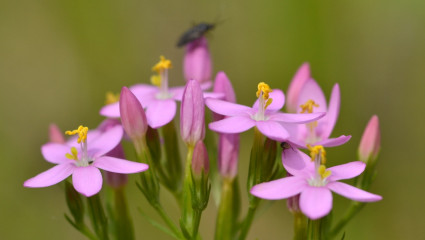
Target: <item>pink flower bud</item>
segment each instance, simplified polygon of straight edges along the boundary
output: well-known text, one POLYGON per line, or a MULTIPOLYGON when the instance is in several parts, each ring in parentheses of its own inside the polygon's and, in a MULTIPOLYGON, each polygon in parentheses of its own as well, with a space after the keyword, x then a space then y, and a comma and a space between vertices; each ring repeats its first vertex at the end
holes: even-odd
POLYGON ((220 134, 219 138, 218 153, 218 167, 221 175, 228 178, 233 179, 237 174, 239 147, 239 134, 220 134))
POLYGON ((194 80, 191 80, 187 82, 184 92, 181 105, 180 120, 180 129, 182 138, 187 145, 194 146, 199 140, 203 140, 205 135, 205 109, 204 102, 203 93, 198 82, 194 80))
POLYGON ((121 121, 124 129, 128 136, 133 140, 139 140, 145 136, 148 126, 146 117, 145 112, 141 104, 134 94, 126 87, 123 87, 120 96, 120 111, 121 121))
MULTIPOLYGON (((234 103, 236 103, 236 96, 234 90, 230 81, 225 73, 221 71, 222 72, 218 72, 215 79, 214 84, 213 92, 216 93, 223 93, 224 95, 223 99, 222 100, 234 103)), ((217 114, 213 112, 213 120, 216 121, 223 120, 224 116, 217 114)))
POLYGON ((298 105, 298 100, 299 94, 302 88, 307 81, 311 78, 310 71, 310 67, 308 63, 304 63, 297 71, 292 80, 288 88, 287 95, 287 100, 286 105, 287 111, 292 113, 296 113, 299 106, 298 105))
POLYGON ((205 146, 203 142, 202 141, 198 141, 194 149, 192 161, 192 170, 195 177, 200 176, 201 176, 202 172, 207 173, 209 172, 209 160, 207 151, 205 146))
POLYGON ((212 70, 212 63, 207 41, 205 37, 202 37, 198 39, 187 44, 186 48, 186 52, 184 58, 184 69, 183 69, 185 77, 187 81, 194 79, 201 83, 206 82, 211 80, 212 70))
POLYGON ((379 120, 378 118, 375 114, 370 120, 367 125, 363 134, 361 140, 359 147, 359 156, 361 161, 366 162, 367 162, 369 158, 376 159, 380 149, 380 137, 379 120))
POLYGON ((55 143, 65 143, 65 140, 63 135, 61 131, 57 125, 55 124, 50 124, 49 129, 49 141, 55 143))

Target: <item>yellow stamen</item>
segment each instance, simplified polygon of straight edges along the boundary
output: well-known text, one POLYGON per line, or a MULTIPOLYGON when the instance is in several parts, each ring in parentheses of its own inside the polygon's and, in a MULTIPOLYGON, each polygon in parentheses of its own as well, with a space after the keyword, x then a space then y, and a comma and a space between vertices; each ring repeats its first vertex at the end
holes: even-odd
POLYGON ((71 154, 68 153, 67 152, 65 156, 69 159, 74 160, 78 160, 78 152, 76 148, 74 147, 72 147, 71 150, 71 154))
POLYGON ((323 165, 322 165, 318 168, 318 172, 322 179, 325 179, 331 175, 331 171, 330 170, 326 170, 326 167, 323 165))
POLYGON ((266 100, 269 98, 269 93, 272 92, 272 89, 270 89, 269 85, 263 82, 260 82, 258 85, 258 89, 256 93, 256 96, 259 97, 262 92, 263 94, 263 99, 266 100))
POLYGON ((312 146, 308 144, 307 146, 310 151, 310 153, 311 161, 315 161, 316 158, 319 154, 321 158, 321 164, 325 164, 326 162, 326 152, 323 146, 321 145, 312 146))
POLYGON ((120 97, 120 94, 119 93, 115 94, 111 92, 107 92, 106 94, 106 98, 105 103, 107 105, 118 102, 120 97))
POLYGON ((265 106, 266 109, 272 102, 274 100, 271 98, 269 98, 266 103, 265 106))
POLYGON ((150 80, 153 85, 160 87, 161 85, 161 77, 158 73, 158 75, 152 75, 150 80))
POLYGON ((65 134, 69 135, 73 135, 78 134, 79 138, 78 139, 78 143, 85 142, 87 138, 88 127, 83 127, 81 124, 78 128, 78 129, 70 131, 66 131, 65 134))
POLYGON ((152 69, 152 70, 157 72, 158 73, 162 72, 163 70, 168 69, 172 67, 171 61, 167 59, 163 56, 160 56, 160 60, 152 69))
POLYGON ((301 109, 302 109, 301 113, 312 113, 313 111, 313 107, 319 107, 319 105, 312 100, 311 99, 309 100, 304 104, 300 105, 301 109))

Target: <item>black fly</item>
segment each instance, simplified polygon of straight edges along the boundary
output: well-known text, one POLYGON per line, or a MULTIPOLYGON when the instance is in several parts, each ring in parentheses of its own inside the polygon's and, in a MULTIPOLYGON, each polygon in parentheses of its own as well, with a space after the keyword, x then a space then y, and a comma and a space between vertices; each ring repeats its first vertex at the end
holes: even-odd
POLYGON ((287 142, 281 142, 280 147, 281 145, 282 150, 284 151, 288 149, 292 149, 293 151, 293 147, 287 142))
POLYGON ((182 34, 177 43, 177 47, 181 47, 201 37, 206 33, 211 30, 215 27, 215 24, 211 24, 203 22, 203 23, 198 24, 195 26, 191 28, 182 34))

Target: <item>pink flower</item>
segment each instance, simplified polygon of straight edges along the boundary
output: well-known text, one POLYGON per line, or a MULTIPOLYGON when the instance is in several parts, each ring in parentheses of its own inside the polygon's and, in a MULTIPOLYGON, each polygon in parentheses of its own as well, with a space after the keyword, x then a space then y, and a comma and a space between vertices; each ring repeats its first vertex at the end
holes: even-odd
POLYGON ((48 143, 42 146, 41 150, 44 157, 47 161, 58 165, 24 182, 24 186, 33 188, 46 187, 53 185, 60 182, 71 175, 74 187, 78 192, 88 197, 92 196, 98 193, 102 186, 102 176, 99 168, 110 172, 121 173, 135 173, 144 171, 148 169, 148 165, 112 157, 104 156, 118 145, 123 135, 123 131, 121 126, 115 126, 104 132, 96 130, 90 131, 86 127, 80 126, 77 130, 65 132, 70 135, 77 134, 79 135, 71 138, 66 144, 52 143, 48 143))
POLYGON ((307 144, 314 145, 322 145, 326 147, 338 146, 347 142, 352 137, 343 135, 337 138, 329 138, 336 123, 338 117, 340 106, 340 92, 339 85, 335 84, 332 91, 328 107, 322 90, 315 80, 310 78, 309 67, 308 63, 301 66, 293 80, 288 91, 288 96, 291 96, 292 105, 290 109, 299 113, 305 113, 326 112, 325 116, 317 121, 302 125, 284 124, 285 128, 290 132, 290 138, 287 140, 299 148, 306 148, 307 144))
POLYGON ((359 175, 364 171, 366 164, 360 161, 352 162, 345 164, 332 167, 328 169, 325 168, 325 153, 322 146, 316 146, 312 148, 312 158, 297 149, 287 149, 282 154, 287 156, 282 157, 284 167, 292 176, 256 185, 250 190, 251 194, 260 198, 272 200, 283 199, 295 196, 300 194, 299 203, 300 210, 311 219, 317 219, 325 216, 332 210, 332 196, 331 191, 350 199, 362 202, 372 202, 382 200, 381 196, 373 194, 338 181, 341 180, 353 178, 359 175), (315 160, 312 163, 311 159, 315 160))
MULTIPOLYGON (((239 149, 239 134, 226 134, 222 133, 219 135, 218 152, 218 167, 221 175, 228 178, 232 179, 236 176, 237 172, 238 159, 239 149)), ((236 103, 236 96, 231 83, 227 76, 224 72, 219 72, 216 76, 214 84, 214 92, 224 94, 223 100, 229 102, 236 103)), ((225 117, 221 115, 213 113, 213 120, 218 121, 224 119, 225 117)))
POLYGON ((212 62, 210 54, 208 47, 207 39, 203 36, 202 37, 187 44, 186 49, 186 53, 185 53, 183 66, 184 74, 186 81, 193 79, 197 80, 199 83, 203 83, 211 81, 212 69, 212 62))
POLYGON ((180 117, 180 129, 181 135, 186 144, 193 146, 200 140, 203 140, 205 135, 205 107, 204 103, 203 94, 199 84, 196 80, 191 80, 187 82, 186 87, 184 91, 181 108, 180 117))
MULTIPOLYGON (((181 101, 184 89, 184 86, 174 87, 168 87, 168 69, 171 68, 171 61, 161 56, 161 60, 152 69, 159 74, 152 76, 151 81, 153 85, 143 84, 138 84, 129 88, 132 93, 137 97, 143 107, 146 108, 146 115, 149 126, 156 129, 172 121, 176 113, 176 101, 181 101)), ((120 114, 119 103, 115 102, 116 103, 111 103, 105 106, 99 111, 102 116, 113 118, 119 118, 120 114)), ((211 83, 209 82, 202 85, 202 89, 207 89, 211 87, 211 83)), ((206 94, 205 97, 221 97, 220 95, 212 94, 206 94)))
POLYGON ((282 91, 278 89, 271 90, 268 85, 264 83, 259 83, 257 94, 258 100, 254 103, 253 107, 249 107, 216 99, 206 99, 206 105, 214 112, 228 117, 222 120, 214 122, 209 124, 209 128, 214 131, 222 133, 238 133, 243 132, 255 126, 257 127, 260 132, 271 139, 278 141, 284 141, 289 137, 289 133, 281 123, 304 123, 314 121, 322 117, 326 113, 298 114, 282 113, 278 111, 284 106, 284 95, 282 91))
POLYGON ((370 120, 367 125, 362 136, 361 141, 359 147, 359 156, 361 161, 366 162, 371 158, 374 159, 376 158, 379 152, 380 148, 380 137, 379 120, 378 118, 375 114, 370 120))

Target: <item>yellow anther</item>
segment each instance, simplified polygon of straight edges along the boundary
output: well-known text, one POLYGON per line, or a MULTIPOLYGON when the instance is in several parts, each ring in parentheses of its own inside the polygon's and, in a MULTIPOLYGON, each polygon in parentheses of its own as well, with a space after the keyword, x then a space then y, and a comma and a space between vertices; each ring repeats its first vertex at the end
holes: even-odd
POLYGON ((272 92, 272 89, 270 89, 269 85, 263 82, 260 82, 258 85, 258 89, 256 93, 256 96, 259 97, 262 92, 263 96, 262 94, 264 100, 267 100, 269 97, 269 93, 272 92))
POLYGON ((68 153, 67 152, 65 156, 69 159, 74 160, 78 160, 78 152, 76 148, 74 147, 72 147, 71 150, 71 154, 68 153))
POLYGON ((309 100, 304 104, 300 105, 301 109, 301 113, 312 113, 313 111, 313 107, 319 107, 319 105, 312 100, 311 99, 309 100))
POLYGON ((167 59, 163 56, 160 56, 160 60, 152 69, 152 70, 157 72, 158 73, 162 72, 163 70, 168 69, 172 67, 172 65, 171 61, 167 59))
POLYGON ((318 172, 322 179, 325 179, 331 175, 331 171, 330 170, 326 170, 326 167, 323 165, 322 165, 318 168, 318 172))
POLYGON ((274 100, 271 98, 269 98, 266 103, 265 106, 266 109, 272 102, 274 100))
POLYGON ((69 135, 73 135, 78 134, 79 137, 77 141, 78 143, 85 142, 87 138, 88 127, 83 127, 81 124, 78 128, 78 129, 70 131, 66 131, 65 134, 69 135))
POLYGON ((107 105, 118 102, 120 97, 120 94, 115 94, 111 92, 107 92, 106 94, 106 98, 105 103, 107 105))
POLYGON ((325 164, 326 162, 326 152, 323 146, 321 145, 312 146, 308 144, 307 145, 307 146, 310 151, 310 153, 311 161, 315 161, 315 160, 319 154, 320 155, 321 163, 321 164, 325 164))
POLYGON ((153 85, 160 87, 161 85, 161 77, 158 73, 158 75, 152 75, 150 80, 153 85))

